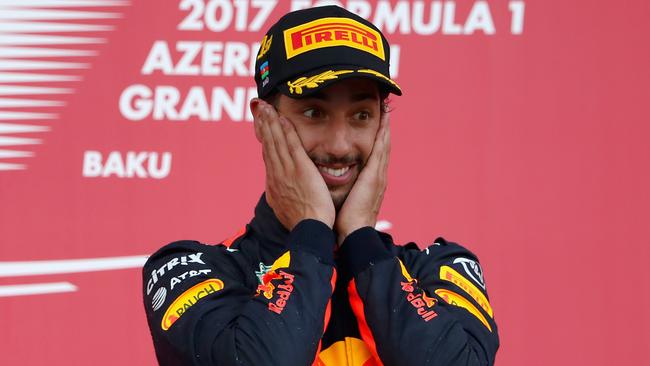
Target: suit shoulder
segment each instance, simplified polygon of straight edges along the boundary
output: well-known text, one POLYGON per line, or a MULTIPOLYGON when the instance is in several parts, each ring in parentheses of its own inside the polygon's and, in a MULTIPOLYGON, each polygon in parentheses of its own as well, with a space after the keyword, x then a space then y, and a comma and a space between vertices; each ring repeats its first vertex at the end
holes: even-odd
POLYGON ((439 237, 430 245, 420 250, 416 244, 404 246, 403 261, 419 276, 430 278, 436 278, 445 279, 452 282, 465 284, 469 281, 479 288, 481 292, 487 295, 483 269, 477 256, 467 248, 457 243, 449 241, 441 237, 439 237))
POLYGON ((210 245, 190 240, 182 240, 169 243, 158 250, 149 257, 142 269, 143 289, 145 302, 154 304, 152 308, 154 312, 162 306, 166 295, 179 295, 193 285, 214 278, 222 280, 226 278, 232 283, 238 281, 242 283, 250 282, 246 275, 246 269, 250 266, 244 256, 240 255, 239 250, 228 248, 222 244, 210 245))
POLYGON ((475 261, 478 261, 478 257, 470 250, 467 247, 455 242, 449 241, 442 237, 438 237, 433 242, 433 243, 423 248, 413 242, 403 245, 402 248, 403 255, 411 257, 415 256, 417 257, 428 258, 435 261, 442 260, 446 258, 461 256, 470 258, 475 261))
POLYGON ((193 240, 180 240, 166 244, 156 251, 148 258, 143 267, 143 273, 148 273, 153 270, 165 267, 172 269, 172 267, 187 268, 209 265, 221 268, 236 267, 240 266, 240 259, 233 256, 238 250, 229 248, 222 243, 216 244, 206 244, 193 240))
POLYGON ((148 258, 145 266, 165 257, 181 255, 182 254, 195 253, 213 249, 216 246, 212 245, 208 245, 194 240, 177 240, 179 241, 174 241, 162 246, 152 254, 148 258))

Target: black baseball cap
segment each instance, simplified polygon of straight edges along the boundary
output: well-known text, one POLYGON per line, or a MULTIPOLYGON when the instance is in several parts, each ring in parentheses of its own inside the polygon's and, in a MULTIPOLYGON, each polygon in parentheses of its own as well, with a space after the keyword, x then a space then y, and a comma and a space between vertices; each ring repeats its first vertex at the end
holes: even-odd
POLYGON ((264 98, 277 91, 294 98, 306 97, 334 82, 347 78, 360 77, 369 78, 377 82, 382 90, 398 95, 402 94, 400 87, 389 76, 390 46, 381 31, 367 20, 338 6, 323 6, 290 12, 278 20, 269 30, 262 40, 255 67, 255 78, 259 98, 264 98))

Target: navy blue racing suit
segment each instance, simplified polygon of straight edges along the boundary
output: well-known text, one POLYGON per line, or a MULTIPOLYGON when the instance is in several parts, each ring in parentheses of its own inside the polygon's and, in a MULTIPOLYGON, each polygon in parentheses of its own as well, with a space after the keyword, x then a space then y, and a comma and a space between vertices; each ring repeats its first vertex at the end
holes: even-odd
POLYGON ((308 219, 300 222, 289 232, 279 222, 263 195, 255 210, 255 217, 237 236, 217 245, 208 245, 193 241, 178 241, 165 246, 150 257, 143 269, 144 305, 158 361, 164 365, 493 365, 499 344, 497 327, 487 293, 482 270, 476 256, 461 246, 440 238, 422 251, 415 243, 395 245, 389 235, 368 227, 356 230, 336 249, 335 233, 322 222, 308 219))

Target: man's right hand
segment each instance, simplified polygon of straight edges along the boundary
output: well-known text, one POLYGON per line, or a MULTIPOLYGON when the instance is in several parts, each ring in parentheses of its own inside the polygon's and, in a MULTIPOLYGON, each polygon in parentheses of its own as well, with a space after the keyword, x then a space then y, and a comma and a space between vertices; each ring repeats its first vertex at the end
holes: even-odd
POLYGON ((263 146, 263 154, 266 170, 266 195, 267 201, 282 224, 290 231, 299 222, 305 219, 317 219, 332 228, 335 220, 335 210, 330 193, 320 173, 305 151, 293 124, 285 116, 279 116, 273 107, 260 99, 255 98, 251 103, 253 107, 255 134, 263 146))

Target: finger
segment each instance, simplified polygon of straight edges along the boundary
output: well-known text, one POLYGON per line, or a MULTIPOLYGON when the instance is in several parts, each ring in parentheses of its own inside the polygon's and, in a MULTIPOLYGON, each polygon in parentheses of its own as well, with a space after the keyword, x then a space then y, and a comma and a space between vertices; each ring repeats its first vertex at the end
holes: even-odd
POLYGON ((390 127, 387 123, 386 127, 383 144, 384 144, 384 151, 381 158, 380 166, 379 171, 380 169, 379 175, 381 180, 382 192, 386 188, 388 180, 387 178, 388 172, 388 168, 390 157, 391 145, 390 134, 391 136, 390 127))
POLYGON ((383 145, 382 149, 382 153, 380 155, 377 170, 378 178, 378 182, 380 187, 380 191, 384 191, 387 184, 388 166, 390 154, 391 145, 390 140, 390 128, 388 120, 386 120, 381 143, 383 145))
POLYGON ((381 159, 383 160, 387 158, 390 152, 390 118, 389 113, 383 113, 381 121, 381 127, 382 131, 380 136, 378 136, 381 142, 380 144, 381 150, 381 159))
POLYGON ((385 130, 383 140, 384 138, 384 150, 383 159, 385 160, 385 164, 388 164, 388 161, 390 157, 391 147, 392 146, 391 141, 391 136, 390 123, 388 113, 386 113, 386 115, 385 130))
POLYGON ((385 140, 390 131, 390 114, 387 112, 382 114, 380 122, 381 136, 378 136, 386 141, 385 140))
POLYGON ((261 123, 261 118, 260 116, 256 116, 254 119, 253 124, 254 122, 254 129, 255 135, 257 139, 260 143, 262 142, 261 123))
POLYGON ((287 141, 288 150, 294 160, 299 161, 310 160, 303 146, 299 136, 292 122, 284 117, 280 119, 287 141))
POLYGON ((388 158, 390 146, 390 136, 388 112, 382 115, 380 121, 380 125, 377 132, 374 145, 365 167, 361 173, 363 174, 365 180, 369 180, 377 183, 380 186, 384 188, 387 174, 388 158))
POLYGON ((269 121, 268 114, 263 109, 261 114, 260 123, 260 128, 262 140, 263 150, 263 155, 265 159, 265 163, 267 168, 267 174, 272 172, 279 167, 281 167, 280 159, 276 150, 274 139, 269 125, 269 121))
POLYGON ((280 163, 284 169, 293 169, 294 163, 289 151, 287 139, 282 125, 280 121, 280 117, 274 109, 269 106, 269 108, 265 108, 265 112, 268 116, 269 124, 275 146, 275 150, 277 153, 280 163))
POLYGON ((260 144, 262 142, 261 137, 260 122, 261 124, 261 107, 266 104, 262 99, 257 98, 253 98, 250 103, 250 109, 252 114, 253 112, 254 120, 253 119, 255 135, 260 144))
POLYGON ((293 124, 289 119, 282 117, 281 121, 287 137, 288 148, 295 164, 297 173, 301 174, 305 174, 306 177, 311 177, 310 179, 320 180, 324 183, 322 176, 318 172, 318 168, 308 155, 296 130, 293 124))
POLYGON ((385 154, 386 144, 386 136, 389 120, 388 113, 383 113, 380 118, 379 127, 375 137, 373 148, 366 164, 367 167, 371 169, 377 169, 382 160, 385 154))

